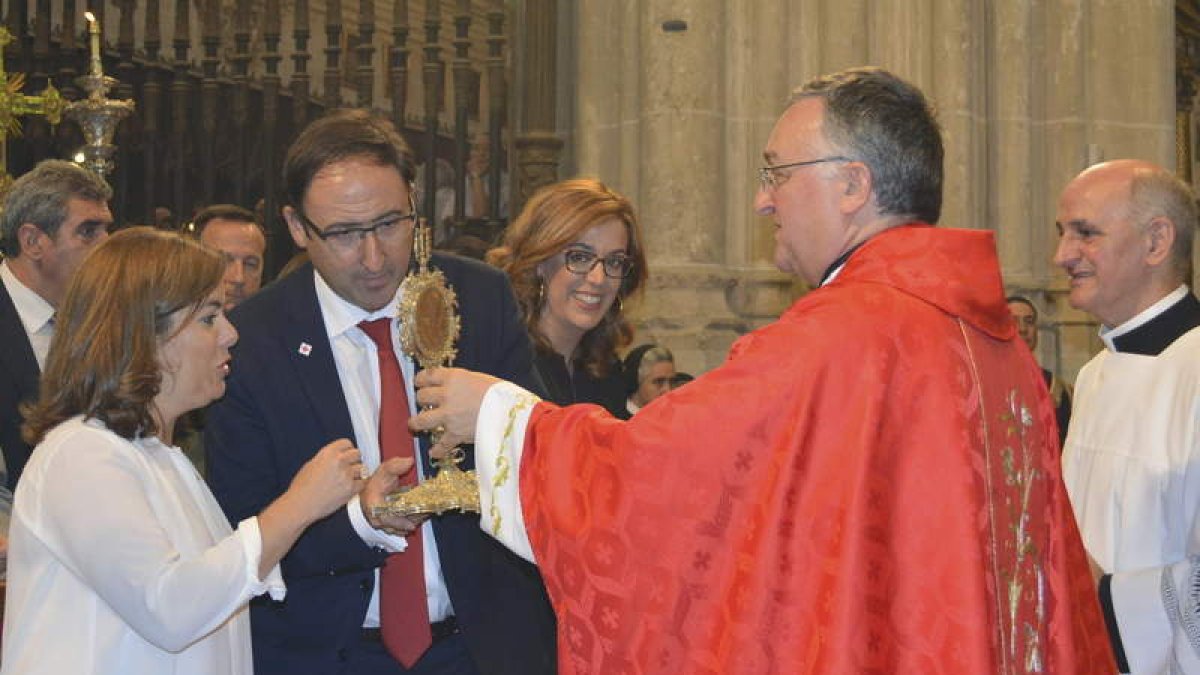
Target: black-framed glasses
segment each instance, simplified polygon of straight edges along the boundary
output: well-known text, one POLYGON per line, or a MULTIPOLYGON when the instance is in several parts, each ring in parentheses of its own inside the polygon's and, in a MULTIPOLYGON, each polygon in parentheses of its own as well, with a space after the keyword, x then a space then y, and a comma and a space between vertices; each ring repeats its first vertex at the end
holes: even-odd
POLYGON ((844 156, 832 156, 811 160, 775 165, 769 165, 758 168, 761 189, 770 190, 776 188, 790 176, 790 172, 780 173, 784 170, 830 162, 845 161, 854 161, 844 156))
POLYGON ((368 235, 374 233, 379 240, 386 242, 395 240, 404 230, 405 221, 417 222, 417 214, 414 203, 410 200, 410 213, 404 214, 394 211, 386 213, 367 224, 359 224, 341 225, 323 230, 317 227, 299 208, 295 208, 296 215, 306 229, 323 241, 342 249, 352 249, 359 245, 368 235))
POLYGON ((568 271, 581 276, 587 276, 597 264, 602 264, 605 276, 616 279, 622 279, 627 277, 631 274, 633 267, 633 258, 623 253, 613 253, 602 258, 591 252, 583 249, 569 249, 564 252, 565 266, 568 271))

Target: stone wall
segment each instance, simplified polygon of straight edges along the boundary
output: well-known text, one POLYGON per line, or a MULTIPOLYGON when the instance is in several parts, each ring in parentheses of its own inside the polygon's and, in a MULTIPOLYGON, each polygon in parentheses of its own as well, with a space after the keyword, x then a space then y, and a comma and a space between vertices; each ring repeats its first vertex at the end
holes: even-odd
POLYGON ((640 340, 659 339, 677 352, 681 368, 699 372, 720 363, 731 340, 778 315, 805 288, 771 268, 772 229, 751 210, 761 149, 790 89, 821 73, 857 65, 881 65, 920 85, 937 105, 947 140, 944 226, 993 229, 1008 284, 1031 295, 1043 310, 1042 361, 1072 376, 1098 348, 1094 324, 1065 306, 1063 280, 1050 261, 1056 242, 1054 211, 1057 194, 1072 176, 1094 160, 1139 157, 1174 166, 1173 2, 1166 0, 688 0, 574 0, 566 3, 559 38, 561 95, 571 98, 557 122, 567 148, 562 175, 595 175, 632 197, 645 226, 653 277, 643 301, 634 309, 640 340))

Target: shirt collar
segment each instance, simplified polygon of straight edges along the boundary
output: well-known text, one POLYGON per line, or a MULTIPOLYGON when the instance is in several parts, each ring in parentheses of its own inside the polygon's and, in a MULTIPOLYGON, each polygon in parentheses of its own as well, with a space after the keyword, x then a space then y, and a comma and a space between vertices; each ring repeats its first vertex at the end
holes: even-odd
POLYGON ((1179 336, 1174 330, 1167 338, 1167 342, 1157 349, 1152 349, 1148 352, 1144 349, 1131 349, 1131 346, 1142 341, 1141 337, 1150 337, 1147 333, 1156 333, 1157 319, 1165 314, 1189 295, 1187 286, 1182 284, 1178 288, 1132 318, 1116 327, 1101 326, 1099 335, 1109 350, 1115 352, 1129 352, 1157 354, 1179 336))
POLYGON ((839 274, 849 259, 865 242, 862 242, 852 247, 836 259, 827 268, 821 279, 819 286, 823 286, 833 281, 839 274))
POLYGON ((381 318, 397 318, 399 303, 403 286, 397 289, 395 296, 383 307, 373 312, 369 312, 344 299, 333 290, 314 267, 315 287, 318 302, 328 336, 332 339, 342 335, 363 321, 381 318))
POLYGON ((55 309, 43 298, 19 280, 10 268, 7 259, 0 264, 0 279, 7 290, 27 334, 35 334, 42 330, 54 315, 55 309))

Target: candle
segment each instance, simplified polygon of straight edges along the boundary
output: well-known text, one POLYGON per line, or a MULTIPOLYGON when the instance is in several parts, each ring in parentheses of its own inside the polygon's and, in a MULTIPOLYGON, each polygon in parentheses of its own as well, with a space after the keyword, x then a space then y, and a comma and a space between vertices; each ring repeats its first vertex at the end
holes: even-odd
POLYGON ((99 77, 103 75, 100 44, 100 27, 98 22, 92 12, 86 10, 85 17, 89 25, 91 56, 90 75, 99 77))

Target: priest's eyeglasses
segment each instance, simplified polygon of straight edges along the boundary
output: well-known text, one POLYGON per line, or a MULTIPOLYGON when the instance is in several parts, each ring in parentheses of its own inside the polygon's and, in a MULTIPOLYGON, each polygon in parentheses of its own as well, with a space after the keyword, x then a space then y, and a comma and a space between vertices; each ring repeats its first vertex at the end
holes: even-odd
POLYGON ((363 224, 339 224, 323 230, 319 228, 299 209, 295 209, 296 215, 306 229, 335 248, 346 250, 353 250, 372 233, 382 242, 394 241, 403 234, 406 221, 416 222, 417 216, 414 203, 410 199, 410 212, 405 214, 393 211, 384 214, 371 222, 363 224))
POLYGON ((628 255, 621 253, 614 253, 602 258, 591 252, 583 249, 569 249, 564 252, 565 265, 568 271, 581 276, 586 276, 594 269, 597 264, 602 264, 604 273, 608 278, 621 279, 628 277, 632 271, 634 261, 628 255))
POLYGON ((783 183, 792 173, 786 170, 830 162, 853 161, 845 156, 831 156, 812 160, 759 167, 760 188, 764 190, 773 190, 783 183))

